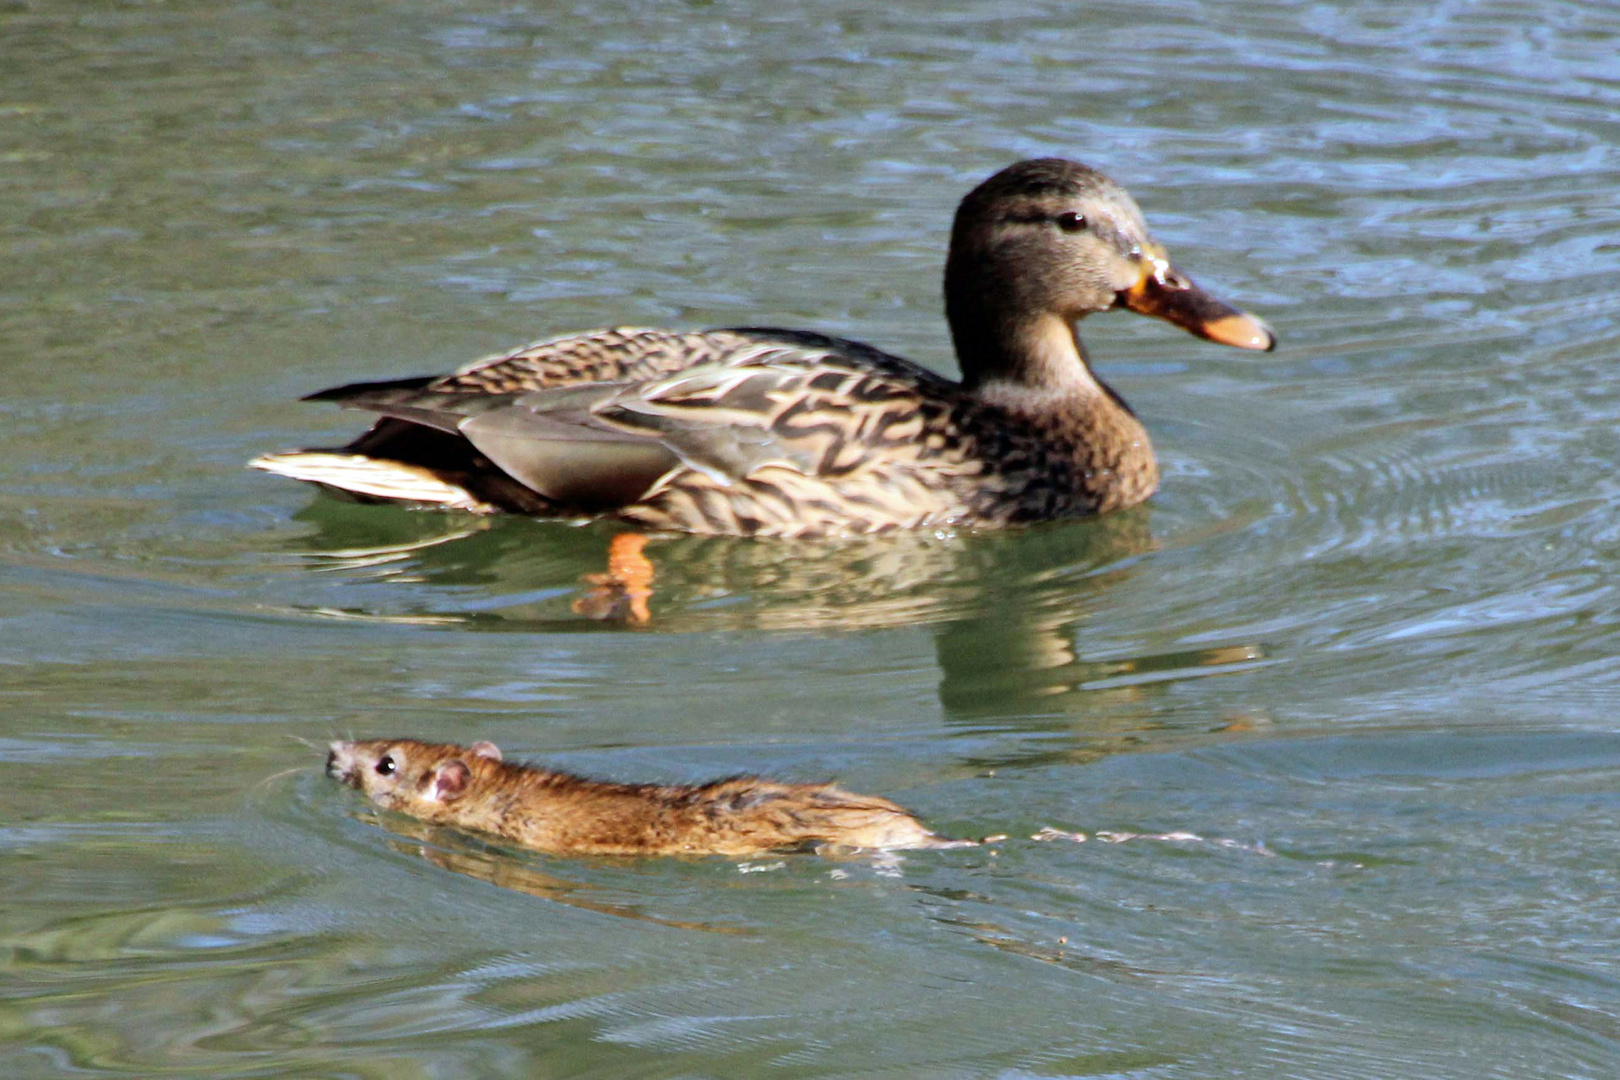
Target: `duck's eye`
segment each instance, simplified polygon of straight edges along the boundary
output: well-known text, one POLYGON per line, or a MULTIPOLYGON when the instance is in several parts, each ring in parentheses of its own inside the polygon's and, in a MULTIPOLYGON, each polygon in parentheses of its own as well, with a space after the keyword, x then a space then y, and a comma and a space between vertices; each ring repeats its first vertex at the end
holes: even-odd
POLYGON ((379 774, 385 776, 391 776, 396 770, 396 765, 394 760, 391 755, 385 755, 376 762, 375 771, 379 774))
POLYGON ((1084 230, 1088 224, 1084 215, 1077 212, 1066 212, 1057 215, 1055 222, 1061 230, 1068 233, 1074 233, 1084 230))

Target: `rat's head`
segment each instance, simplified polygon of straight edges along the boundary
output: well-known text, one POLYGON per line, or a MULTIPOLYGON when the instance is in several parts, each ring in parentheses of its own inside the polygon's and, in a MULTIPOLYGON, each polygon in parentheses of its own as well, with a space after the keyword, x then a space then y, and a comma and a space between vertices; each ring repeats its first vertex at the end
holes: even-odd
POLYGON ((364 792, 377 805, 423 817, 449 805, 466 793, 479 760, 500 762, 501 750, 487 740, 468 747, 406 740, 368 740, 351 742, 331 742, 325 770, 330 777, 364 792))

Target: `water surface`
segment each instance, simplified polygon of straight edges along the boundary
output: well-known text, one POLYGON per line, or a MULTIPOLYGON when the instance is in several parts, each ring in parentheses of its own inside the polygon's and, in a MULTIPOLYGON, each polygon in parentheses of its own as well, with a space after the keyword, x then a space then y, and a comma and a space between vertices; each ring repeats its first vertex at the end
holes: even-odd
POLYGON ((989 1076, 1612 1077, 1620 1063, 1617 489, 1620 17, 1605 3, 1148 3, 1083 10, 1056 4, 580 4, 163 4, 20 0, 0 16, 0 676, 0 1071, 7 1076, 989 1076), (1152 430, 1166 478, 1151 504, 1101 522, 824 545, 660 539, 650 623, 583 616, 612 529, 349 506, 241 466, 262 451, 343 440, 357 419, 294 398, 336 382, 429 372, 552 333, 604 324, 802 326, 856 337, 952 371, 937 281, 954 200, 1009 160, 1051 152, 1090 161, 1129 186, 1181 266, 1278 327, 1277 354, 1241 355, 1120 314, 1085 324, 1093 357, 1152 430), (319 775, 317 743, 337 733, 496 741, 511 752, 613 778, 691 781, 747 770, 890 794, 948 833, 1010 835, 995 849, 913 855, 889 868, 809 859, 630 863, 545 859, 376 815, 319 775))

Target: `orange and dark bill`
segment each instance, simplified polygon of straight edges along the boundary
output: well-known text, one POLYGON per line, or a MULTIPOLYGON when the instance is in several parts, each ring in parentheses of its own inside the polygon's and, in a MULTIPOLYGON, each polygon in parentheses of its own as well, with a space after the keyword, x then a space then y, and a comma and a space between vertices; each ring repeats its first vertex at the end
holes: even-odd
POLYGON ((1145 250, 1141 262, 1142 272, 1137 282, 1119 293, 1119 303, 1135 312, 1164 319, 1196 335, 1218 343, 1240 348, 1269 351, 1275 347, 1275 335, 1262 320, 1216 299, 1173 268, 1160 250, 1145 250))

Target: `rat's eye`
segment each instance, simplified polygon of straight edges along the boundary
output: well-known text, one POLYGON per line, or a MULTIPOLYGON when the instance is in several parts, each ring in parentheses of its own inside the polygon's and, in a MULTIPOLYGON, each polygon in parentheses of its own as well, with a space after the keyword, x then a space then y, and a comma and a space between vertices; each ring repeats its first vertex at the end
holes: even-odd
POLYGON ((375 770, 379 775, 387 776, 392 775, 396 770, 396 766, 392 755, 385 755, 376 762, 375 770))
POLYGON ((1055 220, 1059 228, 1064 232, 1073 233, 1084 230, 1088 224, 1084 215, 1077 212, 1066 212, 1058 215, 1055 220))

